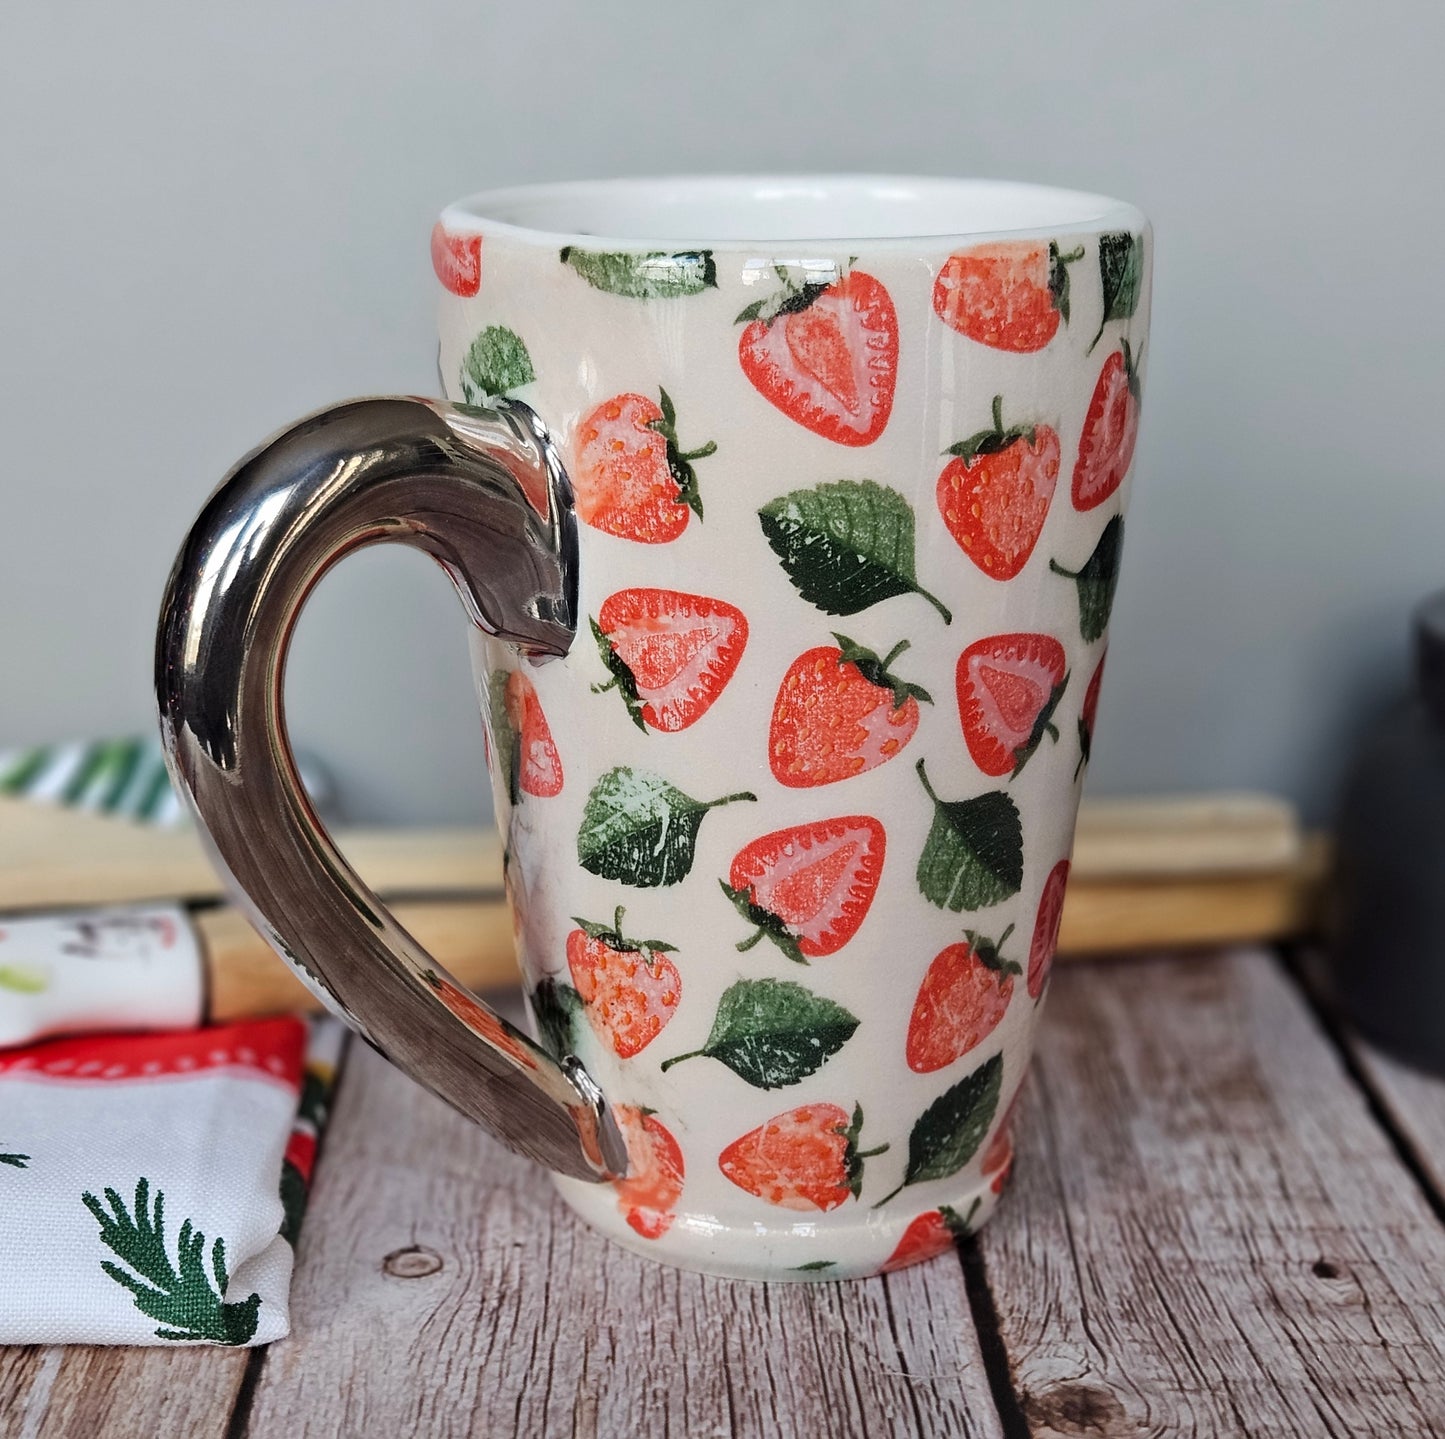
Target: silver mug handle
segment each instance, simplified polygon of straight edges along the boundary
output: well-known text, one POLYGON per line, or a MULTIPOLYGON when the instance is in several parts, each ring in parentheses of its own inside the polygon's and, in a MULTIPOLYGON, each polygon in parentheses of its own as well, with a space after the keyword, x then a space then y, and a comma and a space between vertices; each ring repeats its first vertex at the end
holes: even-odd
POLYGON ((486 410, 395 396, 357 400, 323 410, 282 432, 240 462, 209 499, 181 548, 167 587, 158 627, 155 678, 162 734, 172 775, 195 811, 213 857, 256 926, 308 987, 390 1060, 513 1149, 565 1175, 597 1181, 626 1174, 626 1147, 602 1093, 575 1056, 554 1057, 459 988, 389 913, 337 850, 302 792, 283 718, 282 687, 290 635, 310 590, 333 564, 356 548, 390 540, 428 553, 449 574, 473 623, 535 657, 562 656, 573 642, 577 612, 576 533, 568 479, 543 424, 527 406, 502 399, 486 410))

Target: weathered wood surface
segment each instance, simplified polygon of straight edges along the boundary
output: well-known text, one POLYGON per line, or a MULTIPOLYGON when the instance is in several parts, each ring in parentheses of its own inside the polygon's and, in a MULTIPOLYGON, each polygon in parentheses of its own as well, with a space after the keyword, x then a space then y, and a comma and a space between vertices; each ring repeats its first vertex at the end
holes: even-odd
POLYGON ((1100 966, 1059 971, 1021 1125, 1020 1178, 1008 1203, 978 1241, 1023 1417, 1033 1436, 1445 1435, 1445 1231, 1295 988, 1271 956, 1248 950, 1224 958, 1100 966))
POLYGON ((1352 1060, 1373 1094, 1364 1093, 1290 979, 1270 954, 1248 950, 1220 957, 1070 966, 1057 972, 1034 1074, 1020 1114, 1018 1181, 997 1218, 963 1254, 863 1284, 771 1287, 725 1283, 654 1267, 599 1240, 570 1216, 544 1179, 361 1049, 351 1052, 301 1243, 291 1338, 260 1354, 215 1350, 0 1350, 0 1436, 244 1436, 349 1434, 667 1436, 1096 1436, 1445 1436, 1445 1226, 1439 1221, 1445 1149, 1445 1086, 1358 1046, 1352 1060))
POLYGON ((672 1436, 1001 1435, 976 1344, 962 1272, 955 1261, 852 1285, 734 1285, 652 1265, 600 1240, 571 1216, 541 1175, 359 1048, 352 1053, 305 1230, 293 1303, 293 1337, 268 1353, 254 1395, 249 1432, 256 1435, 413 1434, 672 1436))
POLYGON ((1399 1140, 1436 1196, 1439 1206, 1445 1206, 1445 1080, 1413 1068, 1361 1040, 1349 1040, 1354 1058, 1399 1140))
POLYGON ((195 1347, 134 1349, 77 1347, 0 1348, 0 1435, 5 1439, 178 1439, 220 1439, 227 1435, 251 1351, 195 1347))

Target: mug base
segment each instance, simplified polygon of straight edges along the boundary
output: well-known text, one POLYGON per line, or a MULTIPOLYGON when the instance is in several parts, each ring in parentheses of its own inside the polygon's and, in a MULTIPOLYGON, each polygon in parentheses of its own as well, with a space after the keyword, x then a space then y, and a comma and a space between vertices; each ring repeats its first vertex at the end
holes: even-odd
POLYGON ((861 1209, 856 1223, 843 1225, 813 1223, 801 1216, 791 1223, 770 1218, 745 1227, 724 1225, 712 1214, 677 1212, 655 1238, 630 1224, 611 1184, 595 1185, 554 1175, 552 1179, 562 1198, 585 1223, 612 1241, 655 1263, 729 1279, 762 1282, 823 1282, 865 1278, 918 1263, 950 1250, 957 1238, 975 1233, 994 1211, 1009 1175, 1006 1169, 975 1186, 940 1197, 933 1206, 902 1207, 893 1203, 886 1214, 861 1209))

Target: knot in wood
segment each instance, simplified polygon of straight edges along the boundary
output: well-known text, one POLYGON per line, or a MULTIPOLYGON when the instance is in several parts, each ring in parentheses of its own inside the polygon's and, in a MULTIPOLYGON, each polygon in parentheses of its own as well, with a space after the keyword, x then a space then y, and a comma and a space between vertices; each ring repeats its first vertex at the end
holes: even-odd
POLYGON ((383 1271, 389 1276, 404 1279, 415 1279, 429 1276, 438 1272, 444 1267, 442 1257, 434 1251, 424 1246, 410 1246, 389 1253, 382 1262, 383 1271))

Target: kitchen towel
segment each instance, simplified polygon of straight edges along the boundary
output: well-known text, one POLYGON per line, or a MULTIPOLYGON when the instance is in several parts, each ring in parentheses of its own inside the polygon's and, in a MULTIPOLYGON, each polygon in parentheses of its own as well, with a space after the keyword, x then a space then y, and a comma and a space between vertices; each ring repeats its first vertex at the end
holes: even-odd
POLYGON ((65 1038, 0 1054, 0 1344, 263 1344, 287 1334, 293 1250, 344 1031, 336 1021, 283 1018, 173 1033, 65 1038))

